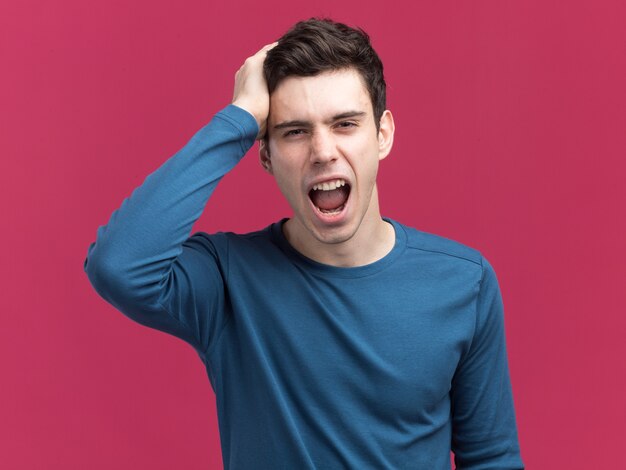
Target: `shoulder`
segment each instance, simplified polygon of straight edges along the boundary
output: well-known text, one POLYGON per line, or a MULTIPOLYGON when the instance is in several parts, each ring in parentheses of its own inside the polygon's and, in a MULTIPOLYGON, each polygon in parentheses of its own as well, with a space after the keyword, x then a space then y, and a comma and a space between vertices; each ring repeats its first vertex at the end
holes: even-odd
POLYGON ((484 290, 499 289, 497 275, 490 261, 477 249, 455 240, 431 233, 419 230, 393 221, 398 226, 407 234, 407 251, 412 252, 423 260, 428 257, 432 262, 431 266, 439 266, 444 271, 451 273, 448 269, 453 267, 455 272, 461 272, 471 273, 472 278, 476 280, 478 288, 484 290))
POLYGON ((490 298, 499 292, 499 286, 496 272, 487 258, 477 249, 455 240, 431 233, 426 232, 395 222, 406 234, 407 238, 406 249, 408 254, 407 258, 412 266, 418 265, 432 273, 436 273, 442 284, 452 286, 451 288, 458 289, 460 284, 466 282, 471 285, 474 294, 480 295, 484 298, 490 298))
POLYGON ((398 222, 394 222, 406 233, 407 239, 407 249, 445 258, 460 260, 458 262, 472 264, 482 268, 484 260, 483 256, 480 251, 474 248, 455 240, 407 226, 398 222))
POLYGON ((492 266, 484 255, 476 248, 450 238, 416 229, 397 222, 391 221, 406 234, 406 262, 413 266, 417 266, 439 275, 443 282, 454 282, 454 280, 463 279, 475 286, 477 293, 484 280, 495 280, 496 276, 492 266))

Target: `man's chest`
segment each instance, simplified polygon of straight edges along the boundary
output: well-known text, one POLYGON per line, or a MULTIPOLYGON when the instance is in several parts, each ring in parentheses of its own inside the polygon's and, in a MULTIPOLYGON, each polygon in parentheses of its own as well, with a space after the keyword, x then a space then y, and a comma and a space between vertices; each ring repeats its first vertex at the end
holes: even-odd
POLYGON ((328 410, 333 403, 359 403, 371 409, 380 406, 399 417, 421 419, 414 415, 435 406, 448 398, 451 381, 462 353, 471 341, 475 322, 474 290, 470 287, 453 289, 453 284, 444 287, 436 278, 420 276, 378 280, 360 279, 323 279, 295 275, 281 278, 261 287, 259 283, 252 283, 247 287, 245 296, 233 299, 233 324, 230 332, 244 347, 242 360, 251 363, 263 361, 257 365, 272 370, 273 379, 282 383, 304 402, 318 402, 320 409, 328 410), (268 284, 273 295, 268 295, 268 284))

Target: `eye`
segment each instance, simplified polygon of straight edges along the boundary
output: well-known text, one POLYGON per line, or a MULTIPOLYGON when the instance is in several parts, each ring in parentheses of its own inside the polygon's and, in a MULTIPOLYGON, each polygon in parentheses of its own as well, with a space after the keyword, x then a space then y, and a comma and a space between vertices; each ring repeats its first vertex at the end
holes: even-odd
POLYGON ((357 126, 357 123, 356 123, 352 121, 340 121, 336 126, 336 127, 344 129, 346 129, 357 126))
POLYGON ((303 129, 293 129, 284 133, 283 136, 286 137, 297 136, 302 134, 306 131, 303 129))

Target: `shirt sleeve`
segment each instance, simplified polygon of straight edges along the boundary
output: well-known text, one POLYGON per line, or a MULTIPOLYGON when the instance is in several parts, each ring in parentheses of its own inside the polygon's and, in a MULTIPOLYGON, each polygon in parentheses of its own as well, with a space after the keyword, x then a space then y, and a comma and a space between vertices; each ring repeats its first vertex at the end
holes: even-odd
POLYGON ((488 470, 523 469, 518 440, 515 416, 506 349, 502 298, 495 272, 487 260, 482 257, 482 273, 477 300, 476 325, 473 340, 466 354, 462 357, 452 382, 451 398, 452 402, 452 448, 457 469, 488 470))
POLYGON ((199 233, 189 237, 194 222, 200 217, 209 198, 221 178, 236 165, 254 143, 259 128, 253 117, 246 110, 230 105, 214 116, 212 120, 195 134, 185 146, 145 179, 111 216, 107 224, 98 228, 96 239, 89 247, 84 264, 84 269, 93 287, 104 299, 130 318, 142 324, 174 335, 190 343, 202 357, 211 346, 224 321, 224 269, 219 260, 218 251, 209 236, 199 233))

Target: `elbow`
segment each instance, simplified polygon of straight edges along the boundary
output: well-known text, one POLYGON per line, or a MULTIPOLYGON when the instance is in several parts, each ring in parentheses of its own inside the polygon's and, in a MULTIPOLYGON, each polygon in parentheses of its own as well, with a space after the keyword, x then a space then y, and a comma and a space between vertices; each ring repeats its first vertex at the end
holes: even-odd
POLYGON ((123 292, 126 284, 124 280, 123 271, 119 263, 112 262, 112 259, 101 255, 95 248, 95 244, 92 244, 84 261, 84 270, 91 284, 98 294, 106 300, 111 303, 113 297, 118 296, 123 292))
POLYGON ((153 269, 149 264, 133 263, 117 256, 108 256, 106 252, 100 251, 92 244, 84 261, 84 270, 91 284, 97 293, 106 301, 127 315, 132 316, 135 310, 155 309, 158 305, 161 293, 161 285, 162 275, 160 271, 153 269))

